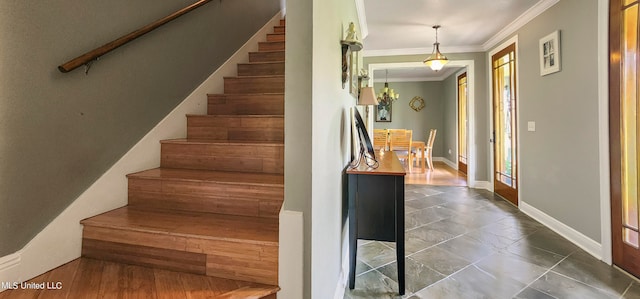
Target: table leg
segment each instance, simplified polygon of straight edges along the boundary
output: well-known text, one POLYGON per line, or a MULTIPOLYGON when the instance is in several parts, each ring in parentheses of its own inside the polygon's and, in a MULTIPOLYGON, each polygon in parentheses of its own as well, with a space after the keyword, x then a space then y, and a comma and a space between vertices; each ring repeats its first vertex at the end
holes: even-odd
POLYGON ((357 193, 357 181, 358 175, 348 175, 348 195, 349 207, 348 211, 349 223, 349 256, 350 260, 349 275, 349 289, 354 289, 355 285, 356 264, 357 250, 357 211, 356 207, 357 193))
POLYGON ((404 192, 404 177, 395 177, 395 188, 396 192, 395 196, 396 212, 396 251, 397 259, 398 279, 399 295, 405 295, 405 233, 404 192))
POLYGON ((425 147, 423 144, 422 149, 422 158, 421 165, 422 173, 426 172, 425 171, 425 147))

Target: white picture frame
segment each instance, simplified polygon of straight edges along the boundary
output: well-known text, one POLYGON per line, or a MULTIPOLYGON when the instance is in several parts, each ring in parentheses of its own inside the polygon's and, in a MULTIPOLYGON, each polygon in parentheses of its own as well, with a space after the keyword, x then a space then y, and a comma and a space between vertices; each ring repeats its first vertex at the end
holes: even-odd
POLYGON ((543 76, 557 72, 561 70, 561 59, 560 36, 560 32, 561 31, 557 30, 539 40, 540 73, 541 76, 543 76))

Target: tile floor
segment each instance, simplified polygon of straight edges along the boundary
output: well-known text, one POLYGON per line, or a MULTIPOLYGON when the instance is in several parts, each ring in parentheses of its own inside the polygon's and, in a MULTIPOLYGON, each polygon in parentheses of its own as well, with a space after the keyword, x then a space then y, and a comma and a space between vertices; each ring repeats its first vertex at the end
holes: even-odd
POLYGON ((417 185, 407 185, 405 198, 406 204, 406 232, 405 236, 406 258, 406 296, 398 296, 397 274, 394 243, 362 240, 358 241, 356 282, 354 290, 346 289, 344 298, 521 298, 640 298, 640 282, 594 258, 578 247, 519 211, 513 206, 487 191, 456 187, 417 185))

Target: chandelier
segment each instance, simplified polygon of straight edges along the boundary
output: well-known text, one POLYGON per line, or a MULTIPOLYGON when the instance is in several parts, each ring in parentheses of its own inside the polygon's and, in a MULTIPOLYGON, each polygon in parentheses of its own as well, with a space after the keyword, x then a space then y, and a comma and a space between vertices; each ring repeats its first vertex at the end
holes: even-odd
POLYGON ((434 49, 431 55, 426 59, 423 62, 433 70, 437 72, 443 68, 445 64, 447 64, 449 61, 446 56, 445 56, 440 52, 439 47, 440 42, 439 44, 437 37, 437 30, 442 26, 438 25, 436 25, 431 28, 434 28, 436 32, 436 42, 432 45, 434 45, 434 49))
POLYGON ((386 72, 384 88, 383 87, 377 97, 377 99, 380 105, 383 105, 388 106, 399 98, 399 94, 395 93, 393 89, 390 89, 387 80, 388 82, 388 70, 385 70, 386 72))

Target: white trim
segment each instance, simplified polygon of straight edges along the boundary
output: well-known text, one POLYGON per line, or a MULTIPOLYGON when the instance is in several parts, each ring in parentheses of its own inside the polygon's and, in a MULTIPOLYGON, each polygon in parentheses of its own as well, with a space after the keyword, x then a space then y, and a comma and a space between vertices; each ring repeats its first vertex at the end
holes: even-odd
MULTIPOLYGON (((518 35, 514 35, 487 54, 488 75, 489 95, 489 134, 490 138, 493 138, 494 125, 493 116, 493 74, 491 66, 492 64, 491 57, 511 44, 515 44, 516 64, 516 119, 520 119, 520 115, 519 103, 521 102, 519 90, 520 90, 519 77, 519 65, 518 61, 519 57, 518 35)), ((489 174, 488 180, 491 185, 491 192, 494 188, 495 168, 494 159, 495 161, 494 144, 495 140, 492 140, 489 145, 489 158, 490 162, 488 166, 489 174)), ((521 175, 521 167, 517 167, 518 186, 517 191, 519 200, 522 198, 520 192, 522 184, 521 175)), ((516 124, 516 136, 521 136, 520 127, 517 121, 516 124)), ((516 151, 520 153, 520 142, 521 138, 517 138, 516 151)), ((521 160, 518 153, 517 161, 518 165, 521 160)))
POLYGON ((1 258, 0 277, 2 281, 21 282, 32 278, 80 257, 81 252, 82 232, 81 220, 125 205, 127 201, 127 174, 159 166, 160 156, 159 140, 186 136, 185 114, 206 114, 207 106, 206 101, 207 93, 223 93, 223 77, 236 74, 237 63, 248 62, 248 52, 257 49, 258 42, 266 40, 266 36, 281 19, 281 13, 278 13, 223 64, 150 131, 119 160, 27 244, 18 252, 1 258))
MULTIPOLYGON (((424 55, 425 60, 433 51, 432 47, 427 48, 409 48, 389 49, 367 50, 365 49, 362 51, 363 57, 395 56, 402 55, 424 55)), ((469 46, 459 46, 441 47, 441 52, 446 55, 452 53, 462 53, 483 52, 485 51, 481 45, 473 45, 469 46)))
POLYGON ((470 185, 469 187, 471 188, 478 189, 483 189, 493 192, 493 185, 491 182, 487 181, 476 181, 474 185, 470 185))
POLYGON ((559 221, 554 218, 530 205, 523 201, 519 201, 519 207, 521 211, 562 236, 581 248, 596 258, 601 259, 602 245, 567 225, 559 221))
POLYGON ((375 83, 394 82, 426 82, 439 81, 443 81, 452 75, 458 69, 456 68, 446 67, 441 71, 441 75, 437 77, 410 77, 406 78, 396 77, 390 77, 382 79, 369 80, 375 83))
POLYGON ((501 41, 508 37, 514 33, 519 29, 535 18, 542 13, 560 1, 558 0, 541 0, 522 14, 512 22, 506 26, 500 31, 495 35, 485 42, 482 46, 483 51, 487 51, 492 48, 501 41))
MULTIPOLYGON (((456 78, 455 83, 455 120, 456 118, 455 125, 455 154, 454 156, 457 161, 453 163, 456 165, 455 169, 458 170, 458 162, 460 154, 459 151, 459 132, 460 134, 459 124, 460 120, 459 119, 459 78, 464 73, 466 77, 467 69, 463 69, 455 74, 456 78)), ((468 144, 468 132, 467 132, 467 152, 469 151, 468 144)), ((467 95, 468 97, 469 86, 467 81, 467 95)), ((465 115, 469 116, 468 106, 465 115)), ((464 130, 468 130, 468 126, 469 122, 467 118, 467 128, 464 130)), ((468 98, 467 101, 468 103, 468 98)))
POLYGON ((598 91, 599 147, 600 202, 602 258, 604 262, 610 265, 612 264, 612 232, 611 223, 610 172, 609 155, 610 157, 609 140, 609 121, 608 74, 608 42, 609 0, 598 0, 598 91))
POLYGON ((341 256, 342 262, 340 272, 337 283, 334 293, 334 299, 343 299, 346 291, 346 287, 348 282, 349 266, 350 257, 349 254, 349 237, 348 233, 350 229, 348 223, 343 227, 342 236, 342 249, 341 256))
MULTIPOLYGON (((22 250, 17 252, 0 258, 0 282, 7 282, 11 283, 15 282, 19 282, 13 273, 19 272, 19 268, 21 261, 22 250)), ((0 285, 0 292, 5 291, 0 285)))
POLYGON ((364 0, 355 0, 356 12, 357 13, 360 30, 361 36, 360 40, 364 40, 368 35, 368 27, 366 19, 366 13, 365 9, 364 0))
POLYGON ((458 165, 454 162, 444 157, 433 157, 433 161, 443 162, 444 163, 448 166, 456 170, 458 170, 458 165))
POLYGON ((278 298, 287 299, 303 298, 303 258, 304 248, 303 213, 298 211, 282 210, 279 216, 279 257, 278 261, 279 265, 278 277, 279 285, 281 289, 278 293, 278 298))
POLYGON ((393 83, 406 82, 433 82, 442 81, 447 78, 437 77, 413 77, 411 78, 388 78, 387 80, 383 79, 377 79, 373 82, 376 83, 380 83, 389 82, 393 83))

